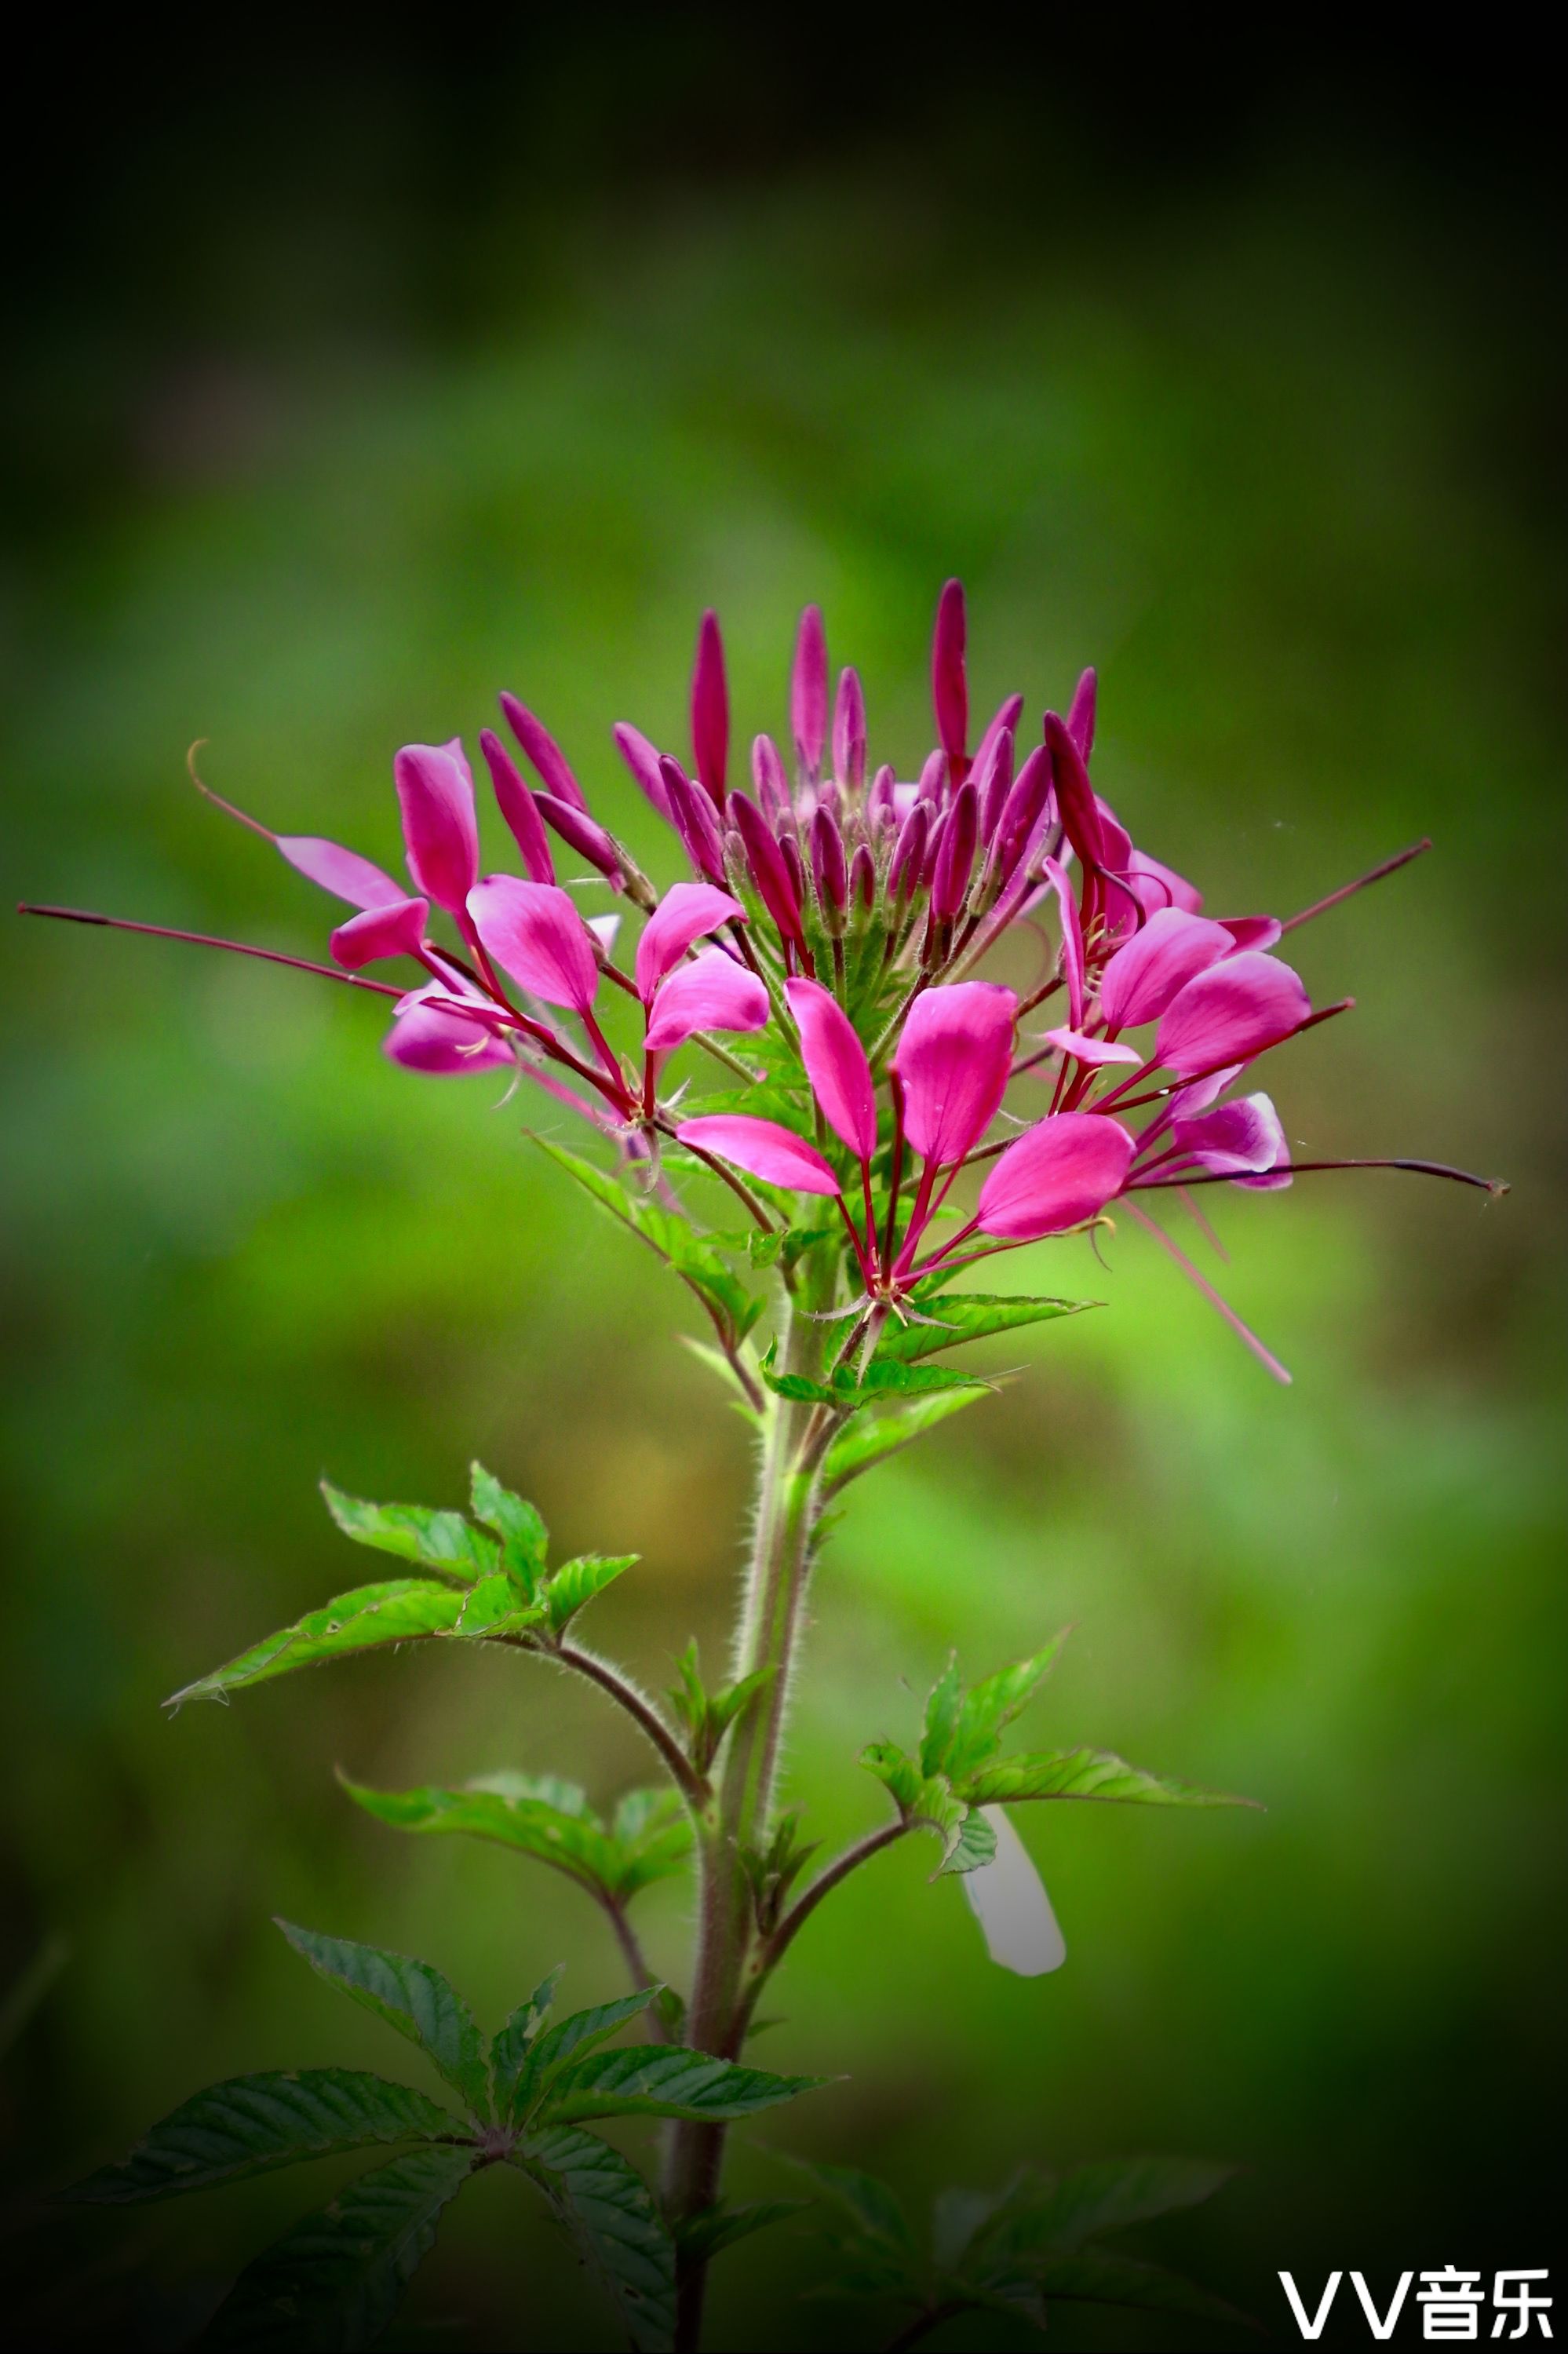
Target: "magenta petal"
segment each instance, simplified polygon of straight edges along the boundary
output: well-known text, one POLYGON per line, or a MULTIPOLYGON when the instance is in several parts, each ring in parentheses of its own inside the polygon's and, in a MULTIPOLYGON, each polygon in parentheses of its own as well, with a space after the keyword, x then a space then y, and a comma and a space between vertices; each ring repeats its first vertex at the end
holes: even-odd
POLYGON ((493 730, 481 730, 480 746, 491 776, 498 808, 520 851, 529 879, 547 884, 556 882, 554 864, 546 831, 533 795, 502 742, 493 730))
POLYGON ((932 689, 934 708, 939 741, 949 760, 962 763, 966 752, 968 716, 966 663, 966 610, 962 584, 954 578, 945 583, 938 600, 932 647, 932 689))
POLYGON ((617 722, 611 729, 613 741, 640 789, 666 822, 675 824, 669 795, 661 769, 661 754, 649 739, 629 723, 617 722))
POLYGON ((375 960, 406 955, 418 956, 423 941, 429 904, 425 898, 403 898, 363 911, 333 931, 329 948, 335 962, 351 972, 375 960))
POLYGON ((1086 1066, 1095 1067, 1117 1064, 1139 1066, 1144 1059, 1136 1049, 1086 1035, 1070 1028, 1061 1027, 1044 1033, 1046 1041, 1086 1066))
POLYGON ((745 910, 730 895, 708 884, 683 883, 671 886, 645 927, 636 949, 635 974, 638 993, 647 1006, 659 984, 680 963, 696 939, 717 929, 728 921, 747 921, 745 910))
POLYGON ((766 1182, 812 1194, 839 1195, 842 1189, 829 1165, 812 1146, 776 1122, 740 1115, 712 1115, 687 1120, 677 1130, 677 1140, 708 1151, 766 1182))
POLYGON ((718 810, 725 806, 729 724, 729 710, 722 638, 715 612, 705 611, 699 628, 691 693, 691 725, 694 763, 698 779, 718 810))
POLYGON ((400 885, 370 861, 352 851, 324 838, 272 836, 278 850, 291 865, 319 886, 353 906, 363 909, 386 905, 404 896, 400 885))
POLYGON ((1057 859, 1048 857, 1044 863, 1044 875, 1058 903, 1062 937, 1061 965, 1068 993, 1071 1027, 1077 1029, 1084 1020, 1086 995, 1086 961, 1080 914, 1069 878, 1057 859))
POLYGON ((1243 917, 1218 919, 1229 934, 1238 950, 1267 950, 1273 948, 1282 936, 1284 928, 1280 920, 1266 915, 1243 917))
POLYGON ((484 1024, 466 1018, 446 1006, 424 1002, 418 994, 403 1001, 403 1006, 383 1043, 383 1052, 400 1066, 431 1076, 456 1076, 514 1066, 512 1053, 484 1024))
POLYGON ((409 869, 419 890, 454 917, 461 917, 478 875, 478 831, 471 782, 445 748, 415 745, 403 748, 395 757, 394 770, 409 869))
POLYGON ((790 706, 791 731, 800 765, 808 777, 814 779, 820 772, 827 729, 828 682, 828 656, 823 619, 821 609, 813 605, 803 610, 799 629, 791 680, 790 706))
POLYGON ((654 998, 644 1044, 651 1055, 666 1055, 699 1031, 753 1032, 765 1027, 771 1012, 767 989, 759 978, 721 949, 709 949, 675 971, 660 986, 654 998))
POLYGON ((1288 1143, 1274 1105, 1266 1094, 1259 1093, 1220 1106, 1198 1118, 1175 1118, 1171 1124, 1171 1143, 1180 1153, 1210 1173, 1263 1182, 1270 1191, 1290 1183, 1288 1143))
POLYGON ((549 1003, 584 1013, 592 1004, 600 978, 591 938, 573 901, 562 888, 497 875, 474 886, 466 907, 486 950, 523 989, 549 1003))
POLYGON ((585 811, 588 803, 564 753, 540 720, 514 695, 503 691, 498 698, 503 712, 524 752, 549 793, 585 811))
POLYGON ((1097 695, 1097 682, 1096 670, 1091 667, 1084 671, 1075 688, 1065 723, 1067 731, 1086 765, 1089 760, 1095 735, 1097 695))
POLYGON ((1020 1136, 1001 1156, 981 1187, 977 1214, 980 1230, 1002 1239, 1024 1242, 1060 1233, 1097 1214, 1121 1190, 1134 1150, 1133 1138, 1110 1117, 1095 1113, 1071 1112, 1051 1116, 1020 1136))
POLYGON ((802 1058, 814 1095, 831 1129, 861 1161, 869 1161, 876 1148, 877 1122, 874 1084, 865 1051, 850 1021, 830 991, 810 979, 795 978, 785 983, 785 995, 800 1031, 802 1058))
POLYGON ((1018 1002, 1012 991, 993 983, 964 982, 928 989, 916 998, 906 1017, 893 1064, 904 1088, 906 1132, 916 1152, 942 1166, 961 1160, 983 1134, 1001 1104, 1008 1083, 1018 1002))
POLYGON ((1257 951, 1245 951, 1224 959, 1187 983, 1163 1016, 1156 1039, 1154 1060, 1183 1077, 1206 1072, 1220 1063, 1243 1063, 1289 1035, 1310 1016, 1310 1002, 1298 976, 1280 960, 1257 951))
POLYGON ((1109 958, 1100 982, 1100 1009, 1107 1026, 1120 1030, 1160 1018, 1189 981, 1234 950, 1231 937, 1222 925, 1172 907, 1159 910, 1109 958))
POLYGON ((1192 915, 1200 912, 1202 904, 1202 893, 1182 876, 1147 854, 1134 848, 1127 864, 1126 877, 1129 892, 1146 915, 1151 916, 1164 907, 1178 907, 1192 915))

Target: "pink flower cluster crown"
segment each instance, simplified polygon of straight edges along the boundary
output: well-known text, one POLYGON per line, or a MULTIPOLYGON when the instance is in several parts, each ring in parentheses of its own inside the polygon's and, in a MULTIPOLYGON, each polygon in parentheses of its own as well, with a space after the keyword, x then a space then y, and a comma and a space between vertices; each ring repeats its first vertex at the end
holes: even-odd
MULTIPOLYGON (((505 692, 499 705, 528 773, 495 731, 482 729, 478 747, 523 872, 482 874, 472 771, 461 741, 405 747, 393 762, 411 891, 357 853, 317 837, 280 835, 223 802, 310 879, 355 910, 331 935, 332 970, 394 1000, 387 1055, 421 1074, 522 1073, 614 1139, 634 1181, 664 1192, 694 1156, 738 1191, 762 1225, 794 1218, 800 1195, 832 1203, 868 1317, 918 1315, 921 1292, 987 1254, 1092 1227, 1123 1199, 1275 1373, 1289 1378, 1135 1197, 1215 1182, 1277 1191, 1296 1172, 1271 1097, 1245 1085, 1257 1058, 1353 1003, 1313 1007, 1300 977, 1277 951, 1285 934, 1428 848, 1424 841, 1292 917, 1205 916, 1199 889, 1140 847, 1091 781, 1097 675, 1085 672, 1065 716, 1046 710, 1038 741, 1020 750, 1025 698, 1010 695, 970 748, 964 593, 955 579, 940 592, 930 663, 937 743, 912 780, 869 760, 864 694, 853 667, 832 688, 822 613, 809 607, 800 621, 789 688, 790 755, 766 733, 753 739, 747 790, 730 782, 730 701, 717 618, 704 614, 691 685, 691 767, 622 721, 612 738, 638 786, 676 838, 692 873, 660 894, 595 815, 566 755, 534 711, 505 692), (617 959, 620 917, 585 917, 556 870, 565 851, 643 916, 630 972, 617 959), (979 976, 1004 933, 1022 926, 1042 963, 1026 992, 979 976), (693 1046, 724 1066, 728 1090, 690 1106, 688 1072, 671 1088, 673 1060, 693 1046), (635 1004, 636 1046, 618 1051, 600 1023, 607 988, 635 1004), (413 961, 424 974, 412 989, 367 979, 368 968, 413 961), (1045 1114, 1030 1118, 1013 1089, 1048 1090, 1045 1114)), ((1503 1189, 1435 1161, 1313 1160, 1295 1168, 1398 1167, 1503 1189)))

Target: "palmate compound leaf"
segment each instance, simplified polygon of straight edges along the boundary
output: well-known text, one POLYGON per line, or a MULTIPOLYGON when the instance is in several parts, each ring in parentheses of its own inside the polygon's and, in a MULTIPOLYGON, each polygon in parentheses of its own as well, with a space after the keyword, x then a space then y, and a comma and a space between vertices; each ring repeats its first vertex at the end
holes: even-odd
POLYGON ((993 1755, 1001 1734, 1027 1704, 1054 1660, 1070 1629, 1063 1628, 1037 1654, 1011 1664, 967 1690, 960 1684, 955 1654, 929 1695, 924 1722, 920 1763, 924 1774, 944 1774, 956 1787, 963 1776, 972 1773, 993 1755))
POLYGON ((539 2033, 552 2006, 556 1988, 565 1966, 558 1965, 514 2011, 490 2041, 489 2061, 493 2115, 504 2125, 510 2119, 518 2080, 531 2045, 539 2033))
POLYGON ((353 1497, 323 1479, 321 1490, 338 1529, 355 1542, 433 1569, 468 1585, 497 1568, 501 1549, 494 1537, 473 1528, 458 1511, 400 1504, 379 1504, 353 1497))
POLYGON ((376 1790, 344 1779, 346 1793, 367 1812, 391 1827, 417 1833, 460 1833, 490 1840, 552 1866, 602 1900, 623 1905, 644 1886, 683 1868, 694 1842, 690 1821, 674 1790, 658 1789, 628 1793, 609 1827, 589 1808, 582 1790, 554 1778, 510 1775, 492 1776, 461 1788, 427 1787, 400 1792, 376 1790))
POLYGON ((602 2047, 625 2024, 649 2008, 662 1989, 651 1987, 570 2015, 548 2030, 536 2029, 517 2040, 511 2035, 516 2016, 501 2033, 512 2043, 504 2071, 498 2057, 495 2067, 497 2122, 516 2127, 528 2123, 567 2065, 602 2047))
POLYGON ((965 1293, 948 1295, 936 1290, 916 1296, 915 1305, 920 1317, 936 1321, 889 1322, 878 1344, 877 1358, 908 1363, 960 1344, 1046 1320, 1075 1315, 1103 1304, 1096 1301, 1075 1301, 1051 1298, 965 1293))
POLYGON ((467 2133, 457 2118, 418 2092, 365 2072, 320 2069, 267 2073, 220 2082, 194 2095, 154 2126, 122 2163, 102 2168, 61 2195, 73 2202, 118 2203, 159 2199, 231 2181, 314 2157, 407 2141, 455 2141, 467 2133))
POLYGON ((511 2152, 511 2162, 528 2175, 542 2190, 595 2278, 613 2302, 631 2343, 650 2354, 660 2354, 672 2344, 674 2327, 675 2245, 646 2183, 626 2158, 590 2134, 561 2125, 534 2134, 511 2152))
POLYGON ((489 2119, 489 2073, 483 2040, 463 1999, 437 1968, 418 1959, 365 1945, 313 1933, 280 1919, 278 1925, 290 1943, 317 1972, 421 2049, 480 2120, 489 2119))
POLYGON ((702 2123, 729 2123, 756 2114, 821 2086, 825 2079, 779 2075, 698 2052, 660 2044, 597 2051, 575 2060, 554 2075, 536 2112, 543 2122, 578 2123, 627 2115, 670 2117, 702 2123))
POLYGON ((1257 1801, 1190 1786, 1137 1768, 1111 1753, 1082 1748, 1072 1751, 1025 1755, 1000 1759, 962 1777, 957 1787, 959 1795, 974 1806, 1053 1799, 1094 1800, 1194 1808, 1256 1807, 1257 1801))
POLYGON ((372 2345, 387 2326, 402 2291, 433 2243, 441 2212, 472 2170, 476 2156, 471 2148, 433 2147, 409 2153, 348 2183, 327 2206, 298 2222, 245 2269, 210 2323, 200 2343, 213 2349, 353 2349, 372 2345))
POLYGON ((726 1262, 720 1247, 652 1198, 630 1193, 615 1177, 545 1139, 538 1139, 542 1150, 580 1184, 600 1208, 638 1236, 680 1276, 700 1300, 726 1347, 737 1348, 762 1312, 762 1299, 752 1295, 726 1262))

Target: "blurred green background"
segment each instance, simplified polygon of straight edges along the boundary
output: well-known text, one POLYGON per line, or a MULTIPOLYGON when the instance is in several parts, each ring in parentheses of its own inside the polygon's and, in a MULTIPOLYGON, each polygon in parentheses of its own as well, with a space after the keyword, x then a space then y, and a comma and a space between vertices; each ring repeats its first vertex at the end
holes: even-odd
MULTIPOLYGON (((838 1839, 877 1815, 870 1737, 902 1738, 956 1637, 978 1672, 1065 1621, 1078 1631, 1022 1732, 1107 1746, 1267 1802, 1262 1815, 1036 1808, 1022 1818, 1069 1948, 1058 1976, 1024 1984, 988 1966, 959 1891, 911 1844, 871 1869, 796 1947, 769 2061, 842 2075, 747 2141, 736 2179, 754 2196, 791 2147, 888 2172, 914 2200, 1020 2164, 1166 2148, 1244 2169, 1211 2210, 1142 2238, 1291 2336, 1273 2273, 1547 2263, 1562 2211, 1561 196, 1526 90, 1120 58, 789 53, 694 21, 177 60, 128 51, 73 119, 71 159, 17 192, 0 619, 10 898, 57 899, 322 953, 329 911, 281 862, 206 808, 184 774, 194 737, 210 782, 271 822, 395 855, 390 758, 406 739, 465 733, 513 686, 541 709, 610 819, 663 877, 660 832, 615 761, 609 722, 681 740, 699 610, 719 608, 738 734, 781 726, 790 631, 804 600, 866 685, 875 753, 909 772, 929 740, 924 673, 937 588, 952 570, 969 588, 974 702, 1060 702, 1099 665, 1097 778, 1140 840, 1205 886, 1212 907, 1287 911, 1428 831, 1431 858, 1299 937, 1306 979, 1359 1010, 1279 1058, 1272 1087, 1312 1152, 1428 1153, 1509 1176, 1507 1203, 1387 1175, 1305 1180, 1286 1197, 1224 1200, 1224 1284, 1294 1370, 1277 1391, 1171 1268, 1125 1230, 1103 1276, 1077 1246, 1026 1272, 1107 1309, 992 1353, 1024 1377, 856 1491, 821 1573, 792 1772, 814 1828, 838 1839)), ((641 1552, 595 1633, 649 1680, 695 1629, 715 1659, 735 1579, 747 1440, 680 1345, 683 1299, 527 1147, 487 1082, 421 1083, 387 1065, 376 1009, 286 972, 154 943, 6 921, 5 1983, 62 1935, 69 1956, 2 2073, 11 2248, 34 2338, 172 2343, 232 2265, 313 2197, 314 2176, 146 2211, 125 2224, 41 2221, 28 2199, 213 2076, 333 2059, 399 2072, 388 2038, 315 1984, 282 1946, 275 1913, 430 1956, 492 2020, 563 1958, 579 2000, 619 1983, 586 1899, 497 1850, 406 1841, 358 1818, 335 1791, 503 1766, 579 1775, 598 1797, 644 1772, 593 1697, 523 1663, 413 1651, 166 1719, 165 1692, 358 1575, 313 1486, 455 1503, 478 1454, 538 1502, 564 1545, 641 1552)), ((397 2342, 563 2347, 604 2342, 604 2321, 515 2181, 489 2179, 450 2218, 397 2342)), ((793 2292, 813 2259, 783 2232, 726 2260, 713 2342, 859 2343, 856 2323, 793 2292)), ((1055 2342, 1192 2342, 1158 2324, 1061 2317, 1055 2342)), ((656 1961, 678 1972, 682 1903, 648 1900, 656 1961)))

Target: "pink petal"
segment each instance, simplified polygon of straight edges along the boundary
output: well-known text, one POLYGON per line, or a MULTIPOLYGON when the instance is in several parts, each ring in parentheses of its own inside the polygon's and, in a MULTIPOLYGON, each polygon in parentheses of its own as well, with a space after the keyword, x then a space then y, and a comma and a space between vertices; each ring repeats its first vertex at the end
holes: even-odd
POLYGON ((466 907, 486 950, 523 989, 549 1003, 584 1013, 593 1004, 599 978, 592 940, 573 901, 562 888, 499 875, 488 878, 471 890, 466 907))
POLYGON ((1183 1156, 1211 1173, 1230 1175, 1273 1191, 1289 1185, 1289 1146, 1276 1109, 1267 1094, 1259 1093, 1225 1104, 1197 1118, 1174 1118, 1171 1126, 1171 1143, 1183 1156))
POLYGON ((961 1160, 982 1135, 1000 1106, 1008 1084, 1018 1001, 1012 991, 993 983, 964 982, 928 989, 916 998, 906 1017, 893 1064, 905 1089, 905 1129, 916 1152, 942 1166, 961 1160))
POLYGON ((754 1032, 765 1027, 771 1012, 767 989, 759 978, 720 949, 710 949, 673 972, 658 987, 644 1043, 649 1055, 666 1055, 699 1031, 754 1032))
POLYGON ((1096 670, 1092 666, 1083 672, 1076 686, 1066 719, 1066 729, 1086 765, 1089 760, 1095 735, 1097 695, 1097 682, 1096 670))
POLYGON ((877 1147, 877 1119, 874 1083, 864 1049, 849 1019, 829 991, 809 979, 795 978, 785 983, 785 996, 800 1030, 802 1059, 816 1099, 832 1132, 863 1161, 869 1161, 877 1147))
POLYGON ((401 885, 373 863, 355 853, 324 838, 276 836, 271 837, 285 860, 305 877, 348 904, 363 909, 382 907, 404 896, 401 885))
POLYGON ((740 1115, 695 1117, 677 1129, 678 1141, 702 1148, 768 1182, 815 1194, 836 1195, 842 1192, 838 1180, 816 1149, 776 1122, 740 1115))
POLYGON ((503 713, 524 751, 548 792, 579 810, 587 810, 587 800, 563 752, 540 720, 514 695, 503 692, 498 698, 503 713))
POLYGON ((867 733, 863 694, 858 673, 852 666, 841 673, 835 701, 832 733, 833 773, 840 786, 857 794, 863 783, 866 753, 867 733))
POLYGON ((1243 1063, 1289 1035, 1310 1016, 1310 1002, 1298 976, 1280 960, 1259 952, 1246 951, 1227 957, 1190 981, 1165 1013, 1157 1035, 1153 1059, 1181 1076, 1197 1076, 1222 1063, 1243 1063))
POLYGON ((1071 1027, 1077 1030, 1084 1019, 1086 994, 1086 960, 1080 916, 1071 883, 1063 866, 1054 857, 1044 861, 1044 871, 1048 884, 1058 902, 1062 936, 1062 967, 1068 991, 1071 1027))
POLYGON ((1178 907, 1192 915, 1200 912, 1203 899, 1200 891, 1183 877, 1146 853, 1134 848, 1126 868, 1128 887, 1144 913, 1150 917, 1164 907, 1178 907))
POLYGON ((452 916, 460 917, 477 878, 479 852, 477 822, 471 782, 449 751, 432 746, 405 746, 395 757, 394 770, 409 869, 419 890, 452 916))
POLYGON ((1144 1059, 1136 1049, 1086 1035, 1070 1028, 1061 1027, 1044 1033, 1045 1040, 1086 1066, 1095 1067, 1119 1063, 1138 1067, 1144 1059))
POLYGON ((1219 919, 1231 937, 1237 949, 1266 950, 1272 949, 1282 936, 1284 928, 1280 920, 1267 915, 1219 919))
POLYGON ((691 722, 694 763, 699 779, 718 810, 725 806, 729 722, 728 700, 722 640, 716 615, 710 610, 705 612, 700 624, 691 692, 691 722))
POLYGON ((518 847, 530 880, 549 884, 556 879, 547 835, 533 796, 501 740, 491 729, 481 731, 480 746, 491 776, 498 808, 518 847))
POLYGON ((661 769, 661 755, 649 739, 629 723, 617 722, 612 728, 612 739, 640 789, 666 822, 674 823, 669 795, 661 769))
POLYGON ((402 898, 362 912, 334 930, 329 946, 334 961, 351 972, 380 959, 418 954, 423 940, 429 903, 425 898, 402 898))
POLYGON ((1001 1154, 981 1187, 977 1215, 981 1231, 1009 1240, 1025 1242, 1060 1233, 1097 1214, 1122 1188, 1135 1150, 1133 1138, 1114 1119, 1095 1113, 1071 1112, 1053 1115, 1023 1133, 1001 1154))
POLYGON ((950 762, 963 763, 966 754, 968 707, 966 664, 966 610, 962 583, 953 578, 944 585, 938 600, 932 647, 932 693, 938 738, 950 762))
POLYGON ((670 887, 642 932, 636 950, 635 975, 638 992, 645 1006, 650 1005, 658 984, 678 966, 696 939, 715 930, 728 921, 747 921, 745 910, 730 895, 708 884, 681 883, 670 887))
POLYGON ((800 765, 809 778, 815 779, 820 772, 827 729, 828 656, 823 619, 821 610, 813 604, 803 610, 799 629, 791 680, 790 708, 791 731, 800 765))
POLYGON ((1100 982, 1100 1009, 1107 1026, 1120 1030, 1160 1018, 1189 981, 1232 951, 1234 944, 1224 926, 1169 907, 1156 913, 1109 958, 1100 982))
POLYGON ((383 1044, 384 1054, 401 1066, 428 1075, 456 1076, 514 1066, 512 1053, 484 1024, 469 1019, 443 1005, 426 1003, 418 994, 405 1000, 383 1044))

